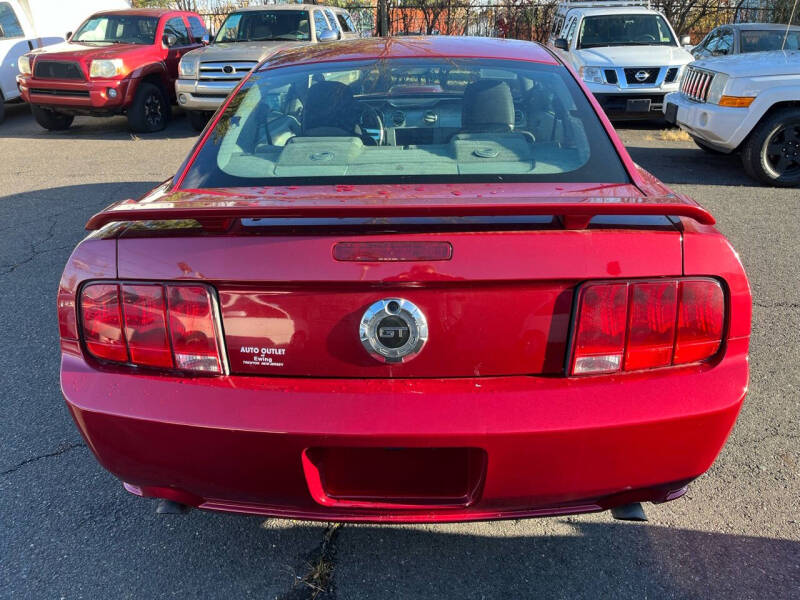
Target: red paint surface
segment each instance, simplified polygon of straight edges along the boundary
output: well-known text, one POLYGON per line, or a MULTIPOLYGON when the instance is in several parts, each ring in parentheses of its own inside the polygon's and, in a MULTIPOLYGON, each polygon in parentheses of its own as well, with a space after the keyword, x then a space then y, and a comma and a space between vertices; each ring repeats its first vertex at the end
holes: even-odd
MULTIPOLYGON (((100 462, 138 495, 164 497, 209 509, 309 519, 418 522, 508 518, 593 511, 635 501, 665 501, 680 497, 689 481, 706 471, 718 454, 736 418, 747 390, 751 292, 738 257, 699 204, 678 196, 632 162, 597 105, 594 105, 630 174, 632 185, 558 184, 293 187, 219 190, 180 190, 180 175, 139 201, 127 201, 94 218, 89 227, 103 227, 75 250, 59 286, 63 393, 80 430, 100 462), (565 374, 575 290, 585 280, 707 276, 720 281, 727 303, 721 349, 708 363, 572 378, 565 374), (189 378, 169 371, 103 364, 88 357, 76 335, 75 298, 82 282, 97 280, 202 281, 218 290, 232 375, 189 378), (242 227, 237 217, 330 215, 497 214, 498 207, 510 214, 553 214, 565 217, 508 231, 339 232, 298 227, 292 232, 242 227), (427 311, 432 334, 423 352, 406 364, 387 367, 371 360, 358 345, 355 321, 369 302, 392 295, 411 298, 427 311), (412 243, 433 241, 452 244, 450 260, 336 261, 332 253, 336 242, 412 243), (249 373, 233 354, 236 345, 265 345, 286 350, 286 369, 273 375, 249 373), (209 218, 202 229, 133 229, 104 223, 127 219, 197 218, 209 218), (673 215, 657 224, 629 220, 605 226, 587 221, 594 214, 673 215)), ((270 68, 303 60, 344 60, 415 54, 492 56, 524 60, 520 48, 531 50, 531 60, 542 60, 546 51, 521 43, 445 39, 428 42, 358 42, 287 53, 270 63, 270 68)))

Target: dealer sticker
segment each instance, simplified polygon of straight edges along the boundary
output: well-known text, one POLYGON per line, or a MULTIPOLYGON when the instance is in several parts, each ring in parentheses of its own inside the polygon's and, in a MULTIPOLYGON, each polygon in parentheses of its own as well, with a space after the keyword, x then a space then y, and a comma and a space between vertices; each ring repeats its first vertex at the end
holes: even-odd
POLYGON ((242 346, 239 351, 245 357, 242 361, 244 365, 262 367, 283 367, 285 364, 282 359, 286 352, 286 348, 278 348, 256 347, 242 346))

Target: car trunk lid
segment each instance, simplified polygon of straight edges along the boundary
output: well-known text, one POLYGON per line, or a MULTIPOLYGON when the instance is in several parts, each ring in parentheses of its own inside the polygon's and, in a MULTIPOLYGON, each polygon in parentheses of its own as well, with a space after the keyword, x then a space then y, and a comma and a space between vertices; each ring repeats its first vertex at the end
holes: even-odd
MULTIPOLYGON (((682 273, 681 237, 669 219, 659 216, 628 218, 601 216, 584 228, 566 229, 564 219, 550 215, 430 216, 437 212, 415 204, 418 217, 401 210, 401 217, 343 217, 352 212, 295 208, 274 216, 259 203, 247 210, 241 198, 194 205, 184 200, 149 211, 110 211, 114 221, 144 214, 161 218, 128 227, 118 240, 118 277, 129 280, 199 280, 213 284, 217 290, 231 374, 278 376, 382 378, 501 376, 562 374, 568 345, 571 310, 576 286, 589 279, 676 276, 682 273), (358 327, 371 304, 393 298, 410 302, 424 314, 428 328, 427 343, 411 361, 389 363, 376 359, 362 344, 358 327), (172 218, 190 217, 184 230, 172 218), (205 225, 191 220, 199 216, 205 225)), ((525 213, 536 203, 518 203, 525 213)))

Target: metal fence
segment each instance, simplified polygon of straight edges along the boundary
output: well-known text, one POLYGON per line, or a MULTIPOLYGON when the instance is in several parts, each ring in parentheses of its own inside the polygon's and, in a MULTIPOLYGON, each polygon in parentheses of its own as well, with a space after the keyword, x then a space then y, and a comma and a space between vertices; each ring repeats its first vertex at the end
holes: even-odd
MULTIPOLYGON (((548 36, 558 2, 553 0, 502 0, 486 4, 449 0, 417 0, 409 2, 402 0, 386 0, 386 18, 382 17, 378 4, 365 4, 356 0, 333 0, 324 4, 334 4, 348 9, 362 34, 368 36, 384 32, 389 35, 467 35, 511 38, 545 42, 548 36)), ((727 0, 702 0, 694 3, 677 0, 660 0, 651 4, 666 15, 679 35, 689 35, 696 44, 708 31, 721 24, 736 22, 787 22, 790 12, 782 7, 777 7, 775 2, 762 3, 727 0)), ((275 4, 269 0, 208 0, 200 9, 213 32, 217 30, 228 13, 242 5, 275 4)), ((800 20, 799 13, 794 20, 797 24, 800 20)))

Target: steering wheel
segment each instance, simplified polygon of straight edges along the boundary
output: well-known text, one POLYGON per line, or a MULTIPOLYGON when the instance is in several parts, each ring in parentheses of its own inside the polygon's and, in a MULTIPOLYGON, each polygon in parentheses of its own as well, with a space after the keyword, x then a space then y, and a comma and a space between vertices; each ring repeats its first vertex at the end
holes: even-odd
POLYGON ((363 104, 361 113, 358 122, 363 131, 362 140, 365 141, 371 140, 367 145, 375 145, 380 146, 384 143, 386 136, 384 125, 381 117, 378 111, 373 107, 368 104, 363 104), (378 134, 377 141, 372 134, 376 132, 378 134))
POLYGON ((645 34, 641 36, 639 41, 650 41, 655 42, 656 40, 655 36, 651 34, 645 34))

